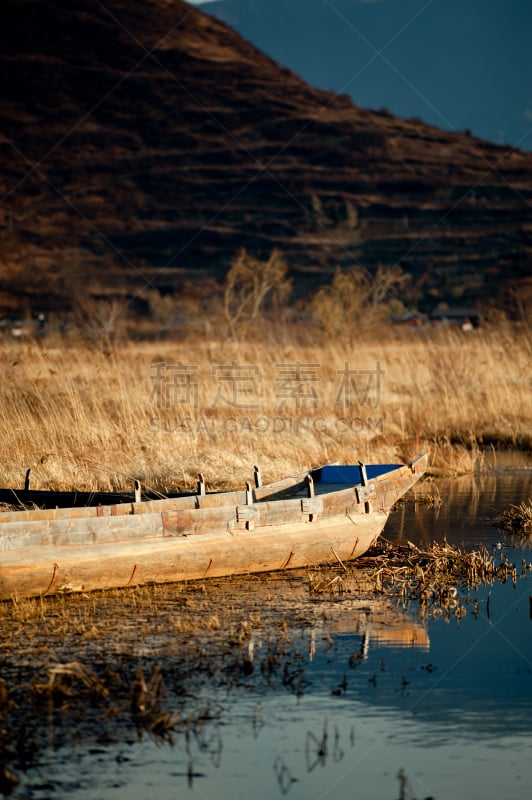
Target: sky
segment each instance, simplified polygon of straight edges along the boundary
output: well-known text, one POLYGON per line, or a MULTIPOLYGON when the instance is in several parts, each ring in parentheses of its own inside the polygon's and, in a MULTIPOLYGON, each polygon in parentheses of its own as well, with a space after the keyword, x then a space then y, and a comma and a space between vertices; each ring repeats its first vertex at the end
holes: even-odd
POLYGON ((358 106, 379 110, 385 108, 403 118, 417 117, 446 130, 467 130, 490 141, 532 150, 532 0, 193 0, 193 4, 203 6, 203 10, 221 18, 257 47, 316 87, 350 95, 358 106))

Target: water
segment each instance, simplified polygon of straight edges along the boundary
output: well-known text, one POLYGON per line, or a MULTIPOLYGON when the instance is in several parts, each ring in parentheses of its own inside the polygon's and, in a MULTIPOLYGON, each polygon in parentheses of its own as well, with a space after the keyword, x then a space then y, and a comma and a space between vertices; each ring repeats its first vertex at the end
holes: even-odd
MULTIPOLYGON (((172 744, 134 736, 114 742, 82 741, 57 749, 52 740, 35 767, 28 770, 16 792, 21 797, 57 800, 173 800, 177 797, 216 800, 270 800, 286 796, 294 800, 417 798, 519 799, 529 797, 532 790, 532 572, 522 570, 522 561, 532 562, 531 547, 497 529, 493 519, 509 505, 532 497, 532 471, 513 467, 481 476, 437 482, 443 503, 439 509, 409 502, 393 514, 384 533, 388 539, 406 538, 418 544, 444 540, 476 549, 481 545, 519 565, 516 585, 509 581, 474 590, 460 600, 468 614, 443 616, 421 622, 413 605, 369 618, 354 598, 326 605, 322 622, 311 631, 302 628, 297 637, 302 656, 286 662, 284 673, 265 677, 203 686, 194 702, 208 704, 211 711, 205 722, 179 729, 172 744)), ((248 645, 250 659, 258 666, 269 645, 258 635, 248 645)))

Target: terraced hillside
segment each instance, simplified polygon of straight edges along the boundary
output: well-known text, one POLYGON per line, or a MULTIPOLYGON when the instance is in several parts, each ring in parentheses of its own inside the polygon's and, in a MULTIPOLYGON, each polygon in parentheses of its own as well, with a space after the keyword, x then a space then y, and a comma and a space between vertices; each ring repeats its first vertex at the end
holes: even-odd
POLYGON ((507 305, 515 289, 525 289, 532 264, 532 154, 489 144, 468 135, 443 132, 419 122, 356 108, 349 99, 315 90, 252 47, 222 23, 179 0, 151 0, 141 3, 111 0, 102 5, 91 0, 6 0, 0 12, 0 308, 67 308, 83 295, 119 295, 142 304, 145 291, 175 292, 221 279, 240 246, 262 256, 279 247, 290 266, 298 296, 325 280, 339 266, 401 265, 411 276, 405 300, 429 307, 441 300, 464 303, 485 302, 507 305))

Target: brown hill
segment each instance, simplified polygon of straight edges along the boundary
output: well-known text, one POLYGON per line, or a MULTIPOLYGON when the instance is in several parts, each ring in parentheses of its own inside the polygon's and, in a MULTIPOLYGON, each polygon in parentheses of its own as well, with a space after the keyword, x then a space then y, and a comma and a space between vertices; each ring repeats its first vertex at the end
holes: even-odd
POLYGON ((87 0, 8 0, 2 4, 0 24, 0 306, 67 307, 80 295, 114 293, 141 300, 148 288, 176 292, 188 281, 199 287, 206 276, 221 278, 240 246, 264 257, 277 246, 288 260, 300 294, 340 266, 401 265, 411 276, 408 300, 413 303, 506 301, 514 288, 531 273, 532 154, 488 144, 465 133, 449 134, 415 120, 405 121, 355 107, 348 98, 317 91, 249 45, 227 26, 179 0, 154 0, 133 4, 123 0, 110 0, 103 5, 87 0))

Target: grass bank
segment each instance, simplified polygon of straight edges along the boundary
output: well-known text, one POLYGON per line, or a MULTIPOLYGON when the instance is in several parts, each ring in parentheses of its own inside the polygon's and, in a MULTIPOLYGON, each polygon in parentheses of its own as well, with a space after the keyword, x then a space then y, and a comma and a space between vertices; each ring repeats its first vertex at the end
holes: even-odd
POLYGON ((468 472, 481 465, 485 446, 532 449, 530 362, 532 348, 528 336, 507 331, 479 330, 467 335, 452 331, 421 338, 415 335, 360 342, 353 345, 327 344, 311 346, 262 342, 222 346, 214 340, 125 342, 104 350, 73 339, 45 339, 39 342, 3 341, 0 345, 5 377, 0 387, 1 485, 22 486, 26 469, 31 467, 33 488, 130 488, 134 477, 159 490, 194 485, 198 472, 204 472, 208 488, 236 486, 251 478, 254 464, 259 464, 266 480, 328 461, 407 460, 420 452, 428 451, 432 469, 468 472))

